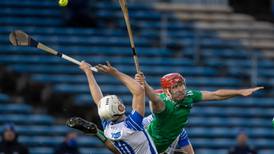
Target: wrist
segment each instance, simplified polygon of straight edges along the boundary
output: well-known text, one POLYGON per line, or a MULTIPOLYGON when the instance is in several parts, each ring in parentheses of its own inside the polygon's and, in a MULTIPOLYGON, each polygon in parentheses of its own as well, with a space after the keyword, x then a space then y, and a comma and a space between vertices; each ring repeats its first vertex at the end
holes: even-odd
POLYGON ((92 71, 90 70, 84 70, 85 74, 88 75, 93 75, 92 71))
POLYGON ((238 90, 238 95, 243 95, 243 91, 245 90, 238 90))
POLYGON ((113 76, 117 76, 119 73, 120 72, 116 69, 115 69, 111 72, 109 73, 113 76))
POLYGON ((145 90, 147 89, 151 89, 150 88, 146 81, 144 81, 144 86, 145 90))

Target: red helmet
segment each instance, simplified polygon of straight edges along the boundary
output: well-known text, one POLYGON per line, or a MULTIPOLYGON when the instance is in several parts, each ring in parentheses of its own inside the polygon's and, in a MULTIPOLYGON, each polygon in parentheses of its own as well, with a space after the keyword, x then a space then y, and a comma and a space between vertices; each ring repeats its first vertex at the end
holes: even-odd
POLYGON ((161 86, 163 89, 170 88, 175 84, 181 81, 181 83, 182 81, 184 85, 185 84, 185 80, 183 76, 181 74, 177 73, 169 73, 171 74, 167 74, 162 77, 160 81, 161 82, 161 86))

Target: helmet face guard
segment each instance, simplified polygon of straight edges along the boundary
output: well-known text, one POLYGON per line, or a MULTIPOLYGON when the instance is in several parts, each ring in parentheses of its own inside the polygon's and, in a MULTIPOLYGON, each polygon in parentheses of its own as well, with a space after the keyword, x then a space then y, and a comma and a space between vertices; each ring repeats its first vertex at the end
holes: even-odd
POLYGON ((121 102, 119 98, 115 95, 110 95, 103 97, 100 101, 100 102, 98 106, 98 113, 101 119, 110 120, 112 121, 117 119, 117 117, 123 115, 125 112, 125 107, 121 102))
POLYGON ((162 89, 169 89, 173 86, 177 84, 178 82, 182 82, 185 86, 185 80, 183 76, 181 74, 177 73, 172 73, 168 74, 162 77, 161 80, 160 79, 162 89))

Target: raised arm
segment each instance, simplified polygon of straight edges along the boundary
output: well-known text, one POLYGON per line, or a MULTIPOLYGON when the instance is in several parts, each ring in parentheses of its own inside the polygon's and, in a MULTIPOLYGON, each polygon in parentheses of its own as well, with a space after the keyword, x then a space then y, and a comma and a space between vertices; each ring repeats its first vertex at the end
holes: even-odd
POLYGON ((107 63, 107 65, 104 65, 100 64, 95 67, 101 72, 107 73, 113 76, 119 80, 129 89, 133 96, 132 105, 133 110, 137 111, 139 113, 144 116, 145 104, 145 94, 143 86, 139 84, 139 83, 129 76, 121 72, 115 68, 110 65, 110 63, 107 63))
POLYGON ((97 83, 94 77, 93 73, 90 69, 90 65, 87 63, 83 61, 82 61, 80 65, 80 67, 85 73, 87 77, 89 85, 90 92, 93 98, 93 99, 97 106, 98 106, 99 102, 103 96, 103 95, 100 88, 97 83))
POLYGON ((140 75, 136 74, 135 76, 135 80, 141 84, 143 84, 145 88, 145 91, 146 97, 147 95, 150 101, 150 106, 153 113, 158 113, 162 112, 165 108, 164 102, 162 101, 158 95, 154 93, 154 89, 145 81, 145 78, 143 74, 140 75))
POLYGON ((255 92, 255 91, 263 89, 265 87, 257 87, 253 88, 244 89, 234 90, 230 90, 222 89, 211 92, 209 91, 202 91, 202 100, 208 101, 215 100, 223 100, 238 96, 249 96, 255 92))

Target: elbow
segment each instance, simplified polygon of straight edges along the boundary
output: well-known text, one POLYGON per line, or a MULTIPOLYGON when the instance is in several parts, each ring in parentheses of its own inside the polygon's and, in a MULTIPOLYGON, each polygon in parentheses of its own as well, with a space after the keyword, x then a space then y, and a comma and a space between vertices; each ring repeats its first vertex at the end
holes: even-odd
POLYGON ((149 105, 150 107, 150 111, 151 109, 152 113, 161 113, 159 112, 163 111, 164 105, 160 102, 162 101, 157 102, 153 102, 151 100, 149 105))
MULTIPOLYGON (((161 100, 158 95, 152 92, 149 92, 151 93, 147 93, 149 94, 147 95, 151 102, 154 102, 152 103, 159 104, 157 103, 161 102, 161 100)), ((146 92, 147 92, 147 91, 146 90, 146 92)))

